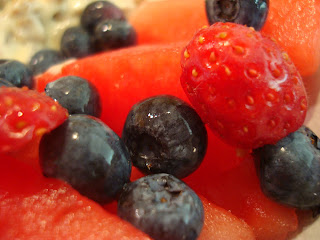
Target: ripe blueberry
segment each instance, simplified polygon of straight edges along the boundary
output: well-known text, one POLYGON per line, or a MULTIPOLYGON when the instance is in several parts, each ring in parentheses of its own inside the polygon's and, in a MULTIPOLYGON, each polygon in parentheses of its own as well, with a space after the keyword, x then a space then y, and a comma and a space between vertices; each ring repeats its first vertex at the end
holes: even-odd
POLYGON ((19 61, 13 60, 6 60, 2 59, 4 60, 0 60, 0 78, 2 78, 8 81, 17 87, 27 86, 28 88, 32 89, 34 84, 33 77, 31 70, 24 64, 19 61))
POLYGON ((39 150, 40 164, 44 175, 48 177, 54 177, 65 181, 81 193, 89 198, 102 204, 109 202, 117 198, 125 183, 129 182, 131 171, 131 164, 127 150, 124 144, 118 136, 107 126, 98 119, 85 115, 71 115, 62 125, 42 137, 39 150))
POLYGON ((93 32, 94 29, 98 23, 104 20, 109 19, 120 20, 124 20, 126 19, 124 14, 122 10, 112 3, 107 1, 97 1, 89 4, 84 10, 81 16, 81 26, 89 32, 93 32))
POLYGON ((94 31, 93 38, 94 36, 94 44, 97 51, 99 51, 118 48, 130 46, 135 44, 137 38, 136 33, 133 27, 127 21, 119 20, 104 20, 97 25, 94 31))
POLYGON ((232 22, 244 25, 255 28, 255 30, 260 30, 265 23, 269 7, 269 0, 254 0, 256 1, 250 0, 206 0, 206 11, 208 19, 210 24, 217 22, 232 22))
POLYGON ((87 56, 93 53, 92 43, 90 34, 82 28, 80 27, 73 27, 66 29, 62 36, 60 46, 61 51, 64 56, 68 58, 79 58, 87 56))
POLYGON ((49 67, 61 62, 65 59, 60 52, 55 50, 49 49, 44 49, 35 53, 31 58, 28 65, 31 70, 35 76, 36 75, 45 72, 49 67))
POLYGON ((197 239, 203 226, 204 216, 204 212, 202 202, 193 190, 180 180, 171 175, 162 173, 147 176, 139 179, 134 182, 125 185, 124 189, 119 198, 118 205, 118 215, 149 235, 156 240, 192 240, 197 239))
POLYGON ((68 110, 69 114, 85 114, 94 116, 99 118, 101 111, 101 107, 99 94, 97 90, 94 85, 89 82, 85 79, 75 76, 66 76, 61 78, 47 84, 45 90, 46 95, 47 95, 59 102, 59 104, 68 110))
POLYGON ((311 208, 316 207, 320 205, 320 142, 317 136, 309 129, 303 126, 300 129, 284 138, 274 145, 266 145, 263 147, 256 149, 253 153, 258 162, 260 159, 260 177, 262 190, 267 196, 283 204, 302 209, 311 208))
POLYGON ((130 153, 133 164, 135 166, 143 172, 147 174, 154 173, 169 173, 179 178, 183 178, 187 176, 197 169, 204 157, 207 146, 207 134, 205 126, 200 118, 193 108, 183 101, 175 97, 166 95, 162 95, 147 99, 133 106, 127 117, 123 131, 122 137, 130 153))

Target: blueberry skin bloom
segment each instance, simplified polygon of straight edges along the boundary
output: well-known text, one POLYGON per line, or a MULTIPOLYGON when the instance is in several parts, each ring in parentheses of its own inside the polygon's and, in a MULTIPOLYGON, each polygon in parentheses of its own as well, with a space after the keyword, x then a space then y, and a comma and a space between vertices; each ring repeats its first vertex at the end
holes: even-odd
POLYGON ((69 58, 80 58, 85 57, 93 53, 92 42, 91 37, 87 31, 80 27, 72 27, 67 29, 66 29, 62 36, 60 44, 60 48, 62 53, 64 57, 69 58))
POLYGON ((133 165, 146 174, 159 173, 168 173, 173 175, 178 178, 184 178, 196 170, 201 163, 205 155, 207 147, 207 131, 201 119, 194 109, 186 103, 178 98, 167 95, 162 95, 149 98, 133 106, 127 117, 123 131, 122 137, 130 153, 133 165))
POLYGON ((312 208, 320 205, 320 143, 318 137, 309 129, 303 126, 300 129, 284 138, 274 145, 269 145, 256 149, 253 153, 256 159, 260 161, 260 180, 262 189, 265 195, 280 203, 293 207, 303 209, 312 208))
POLYGON ((98 24, 94 30, 94 36, 93 34, 95 49, 98 51, 108 50, 113 49, 131 46, 136 44, 137 38, 136 32, 132 25, 129 22, 121 20, 104 20, 98 24))
POLYGON ((69 114, 85 114, 97 117, 99 117, 101 113, 101 106, 100 97, 98 92, 94 85, 85 79, 75 76, 67 76, 58 79, 54 81, 47 84, 45 90, 46 95, 47 95, 59 102, 59 104, 68 110, 69 114))
POLYGON ((65 181, 82 194, 95 201, 101 204, 107 203, 117 198, 125 183, 129 182, 131 171, 131 164, 127 150, 120 138, 107 126, 98 119, 87 115, 71 115, 64 123, 54 130, 42 137, 40 144, 39 154, 40 158, 40 165, 45 176, 57 178, 65 181))
POLYGON ((8 81, 17 87, 21 87, 26 86, 31 89, 33 88, 34 82, 33 75, 30 69, 24 64, 19 61, 13 60, 7 60, 3 59, 1 60, 0 61, 0 78, 2 78, 8 81))
POLYGON ((0 78, 0 87, 3 87, 1 86, 6 87, 15 87, 12 83, 2 78, 0 78))
POLYGON ((52 49, 44 49, 35 53, 31 58, 28 65, 34 75, 36 75, 44 72, 50 67, 65 60, 65 59, 60 52, 52 49))
POLYGON ((192 240, 197 239, 201 231, 204 220, 204 212, 202 203, 196 193, 183 182, 171 175, 162 173, 147 176, 139 179, 134 182, 125 185, 124 189, 119 198, 118 205, 118 215, 156 240, 192 240))
POLYGON ((125 14, 122 10, 112 3, 107 1, 97 1, 90 3, 84 10, 81 16, 81 26, 89 32, 92 33, 97 24, 102 21, 109 19, 120 20, 126 20, 125 14))
POLYGON ((269 6, 269 0, 206 0, 206 11, 209 22, 211 24, 218 22, 232 22, 244 25, 255 28, 255 30, 260 30, 263 26, 266 20, 268 12, 269 6))

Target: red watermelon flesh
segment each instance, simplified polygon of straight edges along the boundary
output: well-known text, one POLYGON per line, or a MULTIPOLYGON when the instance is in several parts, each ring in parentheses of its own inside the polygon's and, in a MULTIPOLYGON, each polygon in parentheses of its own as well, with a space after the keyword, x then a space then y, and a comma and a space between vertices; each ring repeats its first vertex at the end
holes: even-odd
MULTIPOLYGON (((13 158, 1 156, 4 161, 0 179, 0 239, 6 240, 13 239, 46 239, 50 240, 65 239, 130 239, 135 240, 151 239, 126 222, 122 220, 115 215, 104 210, 101 206, 82 196, 68 185, 58 180, 44 178, 39 173, 29 166, 13 158), (23 187, 20 186, 23 181, 23 187)), ((199 240, 254 240, 255 238, 253 231, 245 222, 239 219, 227 211, 211 203, 203 197, 201 197, 205 211, 205 222, 199 240)), ((105 207, 105 208, 116 214, 116 201, 105 207)))
POLYGON ((311 75, 316 72, 320 64, 320 17, 319 19, 320 11, 320 0, 280 0, 274 1, 269 1, 270 8, 266 23, 262 30, 262 32, 274 38, 288 53, 300 72, 304 76, 311 75))
POLYGON ((256 239, 255 235, 251 228, 244 221, 239 219, 232 214, 228 211, 222 208, 217 206, 206 199, 201 197, 204 206, 205 214, 205 219, 203 229, 199 237, 199 240, 252 240, 256 239))
POLYGON ((205 11, 205 1, 201 0, 164 0, 160 1, 145 1, 130 15, 129 20, 136 30, 138 38, 138 44, 161 43, 165 43, 190 40, 196 31, 200 28, 208 24, 205 11))
POLYGON ((2 155, 2 164, 0 178, 0 239, 6 240, 17 239, 45 239, 49 240, 60 239, 99 239, 103 240, 126 239, 146 240, 150 238, 126 222, 114 215, 105 211, 102 207, 90 200, 82 196, 68 185, 58 180, 45 178, 32 168, 20 161, 2 155))
POLYGON ((222 174, 215 174, 214 164, 213 160, 205 166, 209 171, 205 169, 200 169, 194 174, 189 176, 185 180, 191 187, 214 203, 230 211, 235 215, 244 220, 252 227, 256 235, 257 239, 261 240, 280 239, 287 239, 288 234, 297 230, 298 222, 295 210, 278 204, 270 200, 262 193, 253 160, 249 152, 244 158, 240 165, 222 174))
MULTIPOLYGON (((270 5, 267 21, 262 31, 277 41, 290 56, 300 72, 302 76, 309 76, 316 72, 320 64, 320 17, 320 1, 316 0, 275 0, 269 1, 270 5)), ((146 1, 137 9, 133 13, 129 19, 137 31, 139 44, 154 43, 164 43, 180 41, 189 41, 197 30, 205 25, 208 25, 205 9, 205 1, 201 0, 162 0, 160 1, 146 1)))
MULTIPOLYGON (((171 94, 186 100, 184 93, 179 83, 180 73, 180 52, 184 42, 164 45, 143 45, 101 54, 73 62, 68 65, 62 66, 60 70, 55 73, 51 70, 37 78, 37 90, 42 91, 47 83, 65 75, 75 75, 86 78, 96 85, 102 97, 102 119, 120 135, 127 114, 132 106, 140 100, 152 96, 160 94, 171 94)), ((269 200, 262 195, 257 177, 252 168, 245 171, 237 166, 243 162, 247 153, 229 146, 216 137, 209 130, 209 142, 207 155, 199 169, 186 180, 197 191, 214 203, 227 209, 232 209, 232 213, 241 218, 246 220, 254 229, 257 239, 265 239, 265 235, 272 239, 283 239, 290 232, 297 228, 297 219, 294 210, 283 207, 269 200)), ((138 178, 141 174, 134 170, 132 178, 138 178)))

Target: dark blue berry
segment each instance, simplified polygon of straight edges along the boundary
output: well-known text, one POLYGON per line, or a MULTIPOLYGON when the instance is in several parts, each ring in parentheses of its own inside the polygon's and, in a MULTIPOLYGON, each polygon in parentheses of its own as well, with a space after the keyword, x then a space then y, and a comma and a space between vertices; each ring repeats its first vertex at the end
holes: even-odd
POLYGON ((63 61, 66 59, 62 56, 61 52, 51 49, 43 49, 34 54, 31 59, 29 63, 29 67, 35 76, 36 75, 45 72, 48 68, 63 61))
POLYGON ((66 76, 61 78, 47 84, 45 90, 46 95, 47 95, 59 102, 59 104, 68 110, 69 114, 85 114, 94 116, 99 117, 101 113, 101 106, 99 94, 95 86, 85 79, 75 76, 66 76))
POLYGON ((203 225, 204 217, 204 212, 202 202, 193 190, 180 180, 169 174, 155 174, 141 178, 134 182, 125 185, 124 189, 119 198, 118 205, 118 215, 156 240, 195 240, 199 235, 203 225))
POLYGON ((0 78, 2 78, 8 81, 17 87, 21 87, 26 86, 31 89, 31 87, 32 89, 34 84, 33 77, 31 70, 24 64, 18 61, 14 60, 6 60, 2 59, 4 60, 0 60, 0 78))
POLYGON ((15 87, 12 83, 2 78, 0 78, 0 87, 4 86, 7 87, 15 87))
POLYGON ((269 6, 269 0, 206 0, 206 11, 208 19, 210 24, 217 22, 232 22, 244 25, 255 28, 255 30, 260 30, 263 26, 266 20, 268 12, 269 6))
POLYGON ((311 208, 316 207, 320 205, 320 142, 317 136, 309 129, 303 126, 297 131, 289 135, 274 145, 267 145, 258 149, 254 150, 254 155, 258 162, 260 159, 260 177, 262 190, 267 196, 283 204, 302 209, 311 208))
POLYGON ((66 29, 66 30, 63 34, 60 45, 61 51, 64 56, 68 58, 81 58, 89 55, 93 53, 92 43, 90 34, 82 28, 80 27, 73 27, 66 29))
POLYGON ((88 5, 84 10, 81 16, 81 24, 83 28, 90 32, 93 32, 98 23, 107 19, 121 20, 125 20, 126 19, 123 11, 115 5, 113 3, 106 1, 97 1, 88 5))
POLYGON ((102 204, 109 202, 117 198, 125 183, 129 182, 131 171, 131 164, 127 150, 121 139, 107 126, 102 123, 99 119, 85 115, 71 115, 62 125, 42 137, 39 150, 40 163, 44 176, 57 178, 67 182, 82 194, 95 201, 102 204))
POLYGON ((127 117, 123 131, 122 137, 130 153, 133 164, 135 166, 143 172, 147 174, 154 173, 169 173, 179 178, 183 178, 187 176, 197 169, 204 157, 207 146, 207 134, 205 126, 198 115, 193 108, 183 101, 175 97, 166 95, 162 95, 147 99, 133 106, 127 117))
POLYGON ((95 48, 99 51, 124 47, 130 46, 136 44, 137 36, 136 38, 136 33, 133 27, 127 21, 119 20, 106 20, 99 23, 96 27, 94 31, 94 40, 95 48))

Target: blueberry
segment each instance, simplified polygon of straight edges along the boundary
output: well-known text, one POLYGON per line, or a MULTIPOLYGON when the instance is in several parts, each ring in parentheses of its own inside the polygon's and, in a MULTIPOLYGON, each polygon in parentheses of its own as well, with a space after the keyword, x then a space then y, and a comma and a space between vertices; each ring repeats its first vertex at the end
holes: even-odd
POLYGON ((135 30, 127 21, 119 20, 106 20, 99 23, 96 27, 93 34, 95 47, 98 51, 108 50, 109 49, 113 49, 130 46, 135 44, 137 39, 135 30))
POLYGON ((97 2, 93 2, 86 7, 83 12, 81 16, 81 24, 83 28, 92 33, 94 29, 98 23, 104 20, 109 19, 120 20, 124 20, 126 19, 124 14, 122 10, 115 5, 110 2, 106 1, 95 1, 97 2))
POLYGON ((208 19, 210 24, 217 22, 232 22, 244 25, 255 28, 255 30, 260 30, 263 26, 266 20, 268 12, 269 6, 269 0, 206 0, 206 11, 208 19))
POLYGON ((183 182, 171 175, 162 173, 147 176, 139 179, 134 182, 125 185, 124 189, 119 198, 118 205, 118 215, 156 240, 192 240, 197 239, 203 226, 204 216, 203 206, 201 201, 194 191, 183 182))
POLYGON ((65 60, 66 59, 62 56, 61 52, 51 49, 44 49, 35 53, 31 58, 28 65, 34 75, 36 75, 44 72, 50 67, 65 60))
POLYGON ((68 58, 81 58, 89 55, 93 53, 92 43, 90 34, 82 28, 80 27, 71 27, 67 29, 66 29, 62 36, 60 46, 61 51, 64 56, 68 58))
POLYGON ((44 176, 57 178, 67 182, 82 194, 95 201, 102 204, 109 202, 117 198, 125 183, 129 182, 131 171, 131 164, 127 150, 121 139, 107 126, 98 119, 91 116, 83 115, 72 115, 60 126, 42 137, 39 150, 40 163, 44 176))
POLYGON ((302 209, 313 208, 320 205, 320 142, 317 136, 309 129, 303 126, 297 131, 289 135, 274 145, 267 145, 257 149, 253 152, 256 159, 260 161, 260 179, 263 192, 269 197, 280 203, 290 206, 302 209))
POLYGON ((0 87, 4 86, 7 87, 15 87, 12 83, 2 78, 0 78, 0 87))
POLYGON ((2 78, 8 81, 17 87, 21 87, 26 86, 31 89, 31 87, 32 89, 34 84, 33 77, 31 70, 24 64, 19 61, 13 60, 7 60, 4 59, 0 60, 0 78, 2 78))
POLYGON ((66 76, 61 78, 47 84, 45 90, 46 95, 47 95, 59 102, 59 104, 68 110, 69 114, 85 114, 94 116, 99 117, 101 113, 101 108, 100 97, 98 92, 94 85, 85 79, 75 76, 66 76))
POLYGON ((198 115, 193 108, 183 101, 175 97, 166 95, 162 95, 149 98, 133 106, 127 117, 122 135, 124 141, 129 150, 134 167, 135 166, 143 172, 147 174, 156 173, 169 173, 179 178, 183 178, 187 176, 197 169, 204 157, 207 146, 207 134, 205 126, 198 115))

